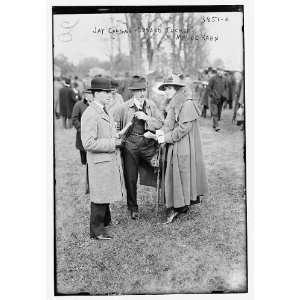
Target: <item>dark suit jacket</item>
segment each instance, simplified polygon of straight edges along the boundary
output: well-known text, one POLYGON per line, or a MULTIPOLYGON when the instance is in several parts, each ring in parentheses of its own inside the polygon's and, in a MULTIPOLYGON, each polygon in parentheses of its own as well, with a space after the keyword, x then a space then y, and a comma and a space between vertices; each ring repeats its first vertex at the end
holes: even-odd
POLYGON ((72 121, 73 125, 77 131, 76 138, 76 143, 75 145, 77 149, 83 151, 85 150, 82 144, 81 137, 81 118, 83 113, 88 106, 88 104, 86 100, 82 101, 78 101, 77 103, 75 103, 72 114, 72 121))
POLYGON ((76 101, 76 96, 72 88, 70 87, 65 86, 59 90, 59 96, 60 114, 64 117, 65 117, 69 119, 72 117, 72 113, 74 105, 76 101))

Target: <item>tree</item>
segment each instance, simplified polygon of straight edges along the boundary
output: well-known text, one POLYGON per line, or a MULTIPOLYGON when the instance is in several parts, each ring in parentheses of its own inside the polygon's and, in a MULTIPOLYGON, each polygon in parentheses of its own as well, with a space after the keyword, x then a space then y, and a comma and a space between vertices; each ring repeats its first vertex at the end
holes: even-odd
POLYGON ((75 73, 75 69, 76 69, 73 63, 69 62, 68 58, 64 55, 62 54, 60 54, 55 57, 54 58, 54 65, 61 69, 61 76, 66 77, 73 76, 75 73))
POLYGON ((220 58, 218 58, 213 61, 213 66, 214 68, 218 68, 219 67, 224 68, 224 63, 222 59, 220 58))
POLYGON ((129 42, 129 47, 131 63, 131 69, 134 74, 139 74, 143 73, 142 58, 142 54, 143 44, 141 38, 141 33, 140 29, 142 26, 142 15, 137 13, 128 13, 130 14, 125 14, 126 24, 128 32, 129 42))
POLYGON ((88 74, 89 74, 90 69, 96 67, 102 67, 102 63, 100 62, 98 58, 94 57, 87 57, 85 58, 80 60, 77 66, 77 72, 79 76, 84 77, 88 74))

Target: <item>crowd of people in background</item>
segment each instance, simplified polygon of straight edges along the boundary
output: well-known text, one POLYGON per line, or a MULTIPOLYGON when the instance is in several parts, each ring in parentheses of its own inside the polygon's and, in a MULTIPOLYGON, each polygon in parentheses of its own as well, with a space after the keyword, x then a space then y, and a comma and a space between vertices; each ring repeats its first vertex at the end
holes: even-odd
MULTIPOLYGON (((226 70, 222 68, 216 68, 208 67, 207 69, 199 70, 198 74, 193 76, 186 74, 177 74, 181 81, 186 84, 186 90, 190 93, 189 97, 195 101, 201 110, 201 116, 204 118, 210 117, 212 120, 212 126, 215 131, 220 131, 219 122, 221 118, 222 111, 226 109, 232 110, 232 122, 244 130, 244 91, 243 76, 241 72, 226 70)), ((72 110, 76 101, 83 99, 84 92, 89 86, 91 78, 87 77, 82 79, 75 75, 73 78, 69 77, 66 78, 54 77, 54 110, 56 118, 62 118, 63 128, 72 128, 72 123, 71 118, 72 110)), ((147 81, 147 97, 152 99, 161 110, 167 100, 165 95, 156 88, 163 81, 163 76, 154 72, 145 77, 147 81)), ((115 102, 126 102, 131 98, 132 92, 128 87, 132 78, 128 72, 122 77, 117 76, 113 82, 114 88, 114 97, 119 99, 115 102)))
POLYGON ((221 68, 208 68, 199 72, 196 77, 188 74, 170 74, 165 77, 155 73, 144 77, 137 75, 130 77, 126 74, 125 78, 114 78, 100 74, 89 80, 82 80, 76 76, 72 78, 54 78, 54 111, 56 119, 61 119, 63 129, 76 128, 76 147, 79 151, 81 163, 86 166, 86 185, 85 192, 90 195, 91 203, 90 226, 90 237, 99 240, 108 240, 113 238, 106 233, 105 229, 111 222, 111 218, 109 204, 122 199, 126 200, 131 219, 136 220, 139 216, 137 197, 137 180, 140 175, 140 182, 154 187, 157 181, 153 177, 160 163, 158 156, 159 149, 164 145, 165 161, 163 186, 165 207, 168 211, 166 224, 172 223, 175 218, 188 211, 191 205, 201 203, 201 198, 206 194, 208 189, 200 137, 200 117, 205 118, 211 117, 213 130, 219 133, 222 110, 227 109, 232 110, 232 122, 244 131, 244 87, 241 73, 227 71, 221 68))

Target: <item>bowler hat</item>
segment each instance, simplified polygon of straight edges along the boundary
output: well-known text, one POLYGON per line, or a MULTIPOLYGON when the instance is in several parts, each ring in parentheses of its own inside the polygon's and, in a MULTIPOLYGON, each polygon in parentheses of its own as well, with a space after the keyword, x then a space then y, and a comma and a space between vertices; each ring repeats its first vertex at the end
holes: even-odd
POLYGON ((112 79, 111 82, 112 88, 118 88, 119 84, 120 83, 116 80, 112 79))
POLYGON ((175 75, 172 75, 170 76, 164 80, 164 82, 160 85, 159 85, 158 89, 160 90, 164 90, 166 86, 174 86, 183 87, 185 86, 179 78, 179 77, 175 75))
POLYGON ((130 86, 127 88, 130 90, 137 90, 146 89, 147 85, 146 83, 146 79, 143 77, 136 75, 134 77, 133 75, 131 82, 130 81, 130 86))
POLYGON ((107 91, 112 91, 113 89, 111 82, 111 80, 103 77, 101 77, 95 76, 91 81, 91 87, 87 90, 94 91, 102 91, 100 90, 107 91))
POLYGON ((67 85, 70 85, 71 84, 71 80, 69 78, 65 78, 64 82, 66 86, 67 85))

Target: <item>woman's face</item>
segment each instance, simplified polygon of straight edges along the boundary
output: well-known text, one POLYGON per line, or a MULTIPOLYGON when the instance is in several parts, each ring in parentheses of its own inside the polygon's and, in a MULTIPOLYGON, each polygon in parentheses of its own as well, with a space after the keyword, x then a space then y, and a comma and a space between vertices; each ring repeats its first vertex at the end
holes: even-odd
POLYGON ((176 88, 175 90, 174 86, 166 86, 165 88, 165 92, 167 96, 168 99, 172 98, 176 92, 176 88))

